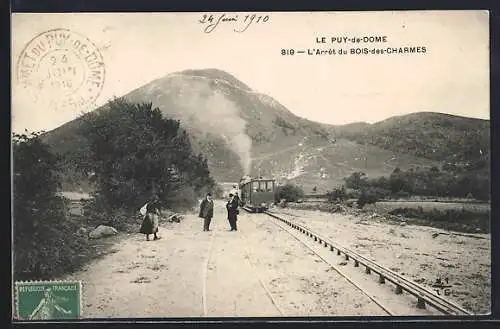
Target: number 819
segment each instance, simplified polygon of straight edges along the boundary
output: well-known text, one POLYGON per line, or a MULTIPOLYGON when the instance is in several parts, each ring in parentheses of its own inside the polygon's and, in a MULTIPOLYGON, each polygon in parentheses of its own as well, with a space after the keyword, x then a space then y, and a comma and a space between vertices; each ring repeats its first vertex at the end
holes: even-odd
POLYGON ((281 52, 282 55, 294 55, 295 52, 294 49, 282 49, 281 52))

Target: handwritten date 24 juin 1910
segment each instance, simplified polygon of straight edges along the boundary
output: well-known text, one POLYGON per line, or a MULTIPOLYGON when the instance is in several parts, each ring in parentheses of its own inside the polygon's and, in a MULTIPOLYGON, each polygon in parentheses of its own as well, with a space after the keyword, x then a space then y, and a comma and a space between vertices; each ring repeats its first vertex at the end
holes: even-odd
POLYGON ((247 13, 239 14, 229 14, 223 13, 221 14, 204 14, 199 21, 199 23, 204 25, 204 33, 210 33, 220 26, 227 25, 225 26, 232 25, 234 31, 239 33, 244 32, 253 24, 260 24, 269 22, 269 15, 259 14, 251 14, 247 13))

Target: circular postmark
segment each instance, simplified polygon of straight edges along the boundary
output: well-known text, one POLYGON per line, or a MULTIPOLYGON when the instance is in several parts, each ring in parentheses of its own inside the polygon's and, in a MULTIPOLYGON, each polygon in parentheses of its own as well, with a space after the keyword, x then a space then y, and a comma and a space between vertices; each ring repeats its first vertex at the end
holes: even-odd
POLYGON ((65 108, 85 108, 92 105, 101 93, 104 84, 105 74, 105 67, 103 58, 97 47, 86 37, 78 33, 65 29, 59 28, 40 33, 28 42, 18 58, 16 69, 17 81, 24 90, 29 93, 36 103, 46 103, 52 108, 60 109, 65 108))

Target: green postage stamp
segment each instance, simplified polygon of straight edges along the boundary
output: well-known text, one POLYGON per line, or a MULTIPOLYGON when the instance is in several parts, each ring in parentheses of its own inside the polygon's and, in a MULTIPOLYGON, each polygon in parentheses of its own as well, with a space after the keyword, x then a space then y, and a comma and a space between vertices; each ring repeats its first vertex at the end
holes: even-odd
POLYGON ((15 282, 15 316, 17 320, 46 320, 69 319, 76 319, 81 317, 81 282, 77 281, 37 281, 33 282, 15 282))

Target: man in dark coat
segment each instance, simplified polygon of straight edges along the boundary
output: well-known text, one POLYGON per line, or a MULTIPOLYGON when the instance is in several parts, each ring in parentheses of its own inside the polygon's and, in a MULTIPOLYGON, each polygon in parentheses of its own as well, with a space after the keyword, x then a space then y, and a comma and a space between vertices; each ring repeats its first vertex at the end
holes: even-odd
POLYGON ((211 194, 212 193, 208 193, 206 197, 201 203, 200 208, 199 217, 204 219, 203 230, 204 231, 210 231, 209 227, 213 216, 213 211, 214 205, 211 194))
POLYGON ((228 219, 230 226, 230 231, 237 231, 237 216, 239 212, 238 209, 238 199, 235 195, 231 194, 229 194, 230 199, 227 203, 226 206, 228 214, 228 219))

